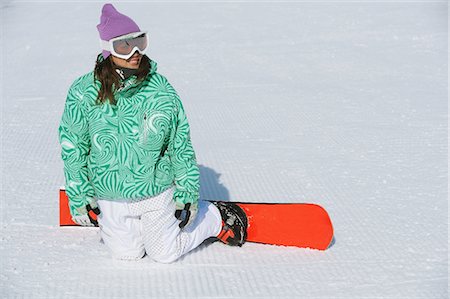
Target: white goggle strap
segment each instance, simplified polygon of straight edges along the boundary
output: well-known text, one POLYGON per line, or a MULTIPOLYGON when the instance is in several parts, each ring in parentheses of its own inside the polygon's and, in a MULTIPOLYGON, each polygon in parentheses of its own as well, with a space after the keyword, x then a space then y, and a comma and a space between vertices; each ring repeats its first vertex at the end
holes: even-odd
POLYGON ((110 51, 111 52, 112 47, 112 43, 109 42, 111 41, 100 40, 100 43, 102 50, 110 51))

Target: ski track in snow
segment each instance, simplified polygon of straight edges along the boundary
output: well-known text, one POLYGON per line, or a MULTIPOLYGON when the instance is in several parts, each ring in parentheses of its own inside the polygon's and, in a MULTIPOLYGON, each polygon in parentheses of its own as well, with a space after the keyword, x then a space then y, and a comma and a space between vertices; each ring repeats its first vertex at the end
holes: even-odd
POLYGON ((329 212, 335 228, 335 244, 325 252, 247 243, 241 248, 232 248, 217 243, 205 244, 172 265, 157 264, 146 258, 136 262, 120 262, 111 259, 95 228, 58 228, 58 189, 64 182, 57 131, 68 87, 79 76, 91 70, 98 50, 97 26, 102 3, 73 2, 66 3, 3 1, 0 7, 2 27, 2 115, 1 258, 0 291, 2 298, 419 298, 448 298, 448 218, 447 187, 448 11, 447 2, 419 3, 386 2, 270 3, 228 2, 119 3, 115 6, 149 31, 151 40, 149 55, 180 94, 190 122, 193 142, 201 169, 201 196, 206 199, 264 202, 309 202, 323 205, 329 212))

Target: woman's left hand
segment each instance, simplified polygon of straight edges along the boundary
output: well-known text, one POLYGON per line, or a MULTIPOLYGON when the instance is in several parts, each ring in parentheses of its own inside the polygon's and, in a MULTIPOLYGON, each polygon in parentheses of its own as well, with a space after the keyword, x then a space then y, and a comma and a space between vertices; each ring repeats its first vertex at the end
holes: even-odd
POLYGON ((176 202, 176 206, 175 217, 179 220, 181 221, 179 225, 179 226, 182 230, 185 226, 186 227, 192 223, 195 219, 197 214, 198 208, 198 204, 197 202, 193 203, 188 203, 184 204, 176 202))

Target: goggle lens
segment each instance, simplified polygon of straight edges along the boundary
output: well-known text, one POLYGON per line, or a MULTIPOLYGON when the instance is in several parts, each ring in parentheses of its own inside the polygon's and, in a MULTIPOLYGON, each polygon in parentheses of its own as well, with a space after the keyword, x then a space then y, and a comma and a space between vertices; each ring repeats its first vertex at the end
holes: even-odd
POLYGON ((134 38, 129 38, 117 40, 113 41, 112 45, 115 52, 121 55, 126 55, 130 54, 132 50, 136 47, 141 51, 144 51, 147 47, 148 43, 147 36, 145 33, 141 35, 134 38))

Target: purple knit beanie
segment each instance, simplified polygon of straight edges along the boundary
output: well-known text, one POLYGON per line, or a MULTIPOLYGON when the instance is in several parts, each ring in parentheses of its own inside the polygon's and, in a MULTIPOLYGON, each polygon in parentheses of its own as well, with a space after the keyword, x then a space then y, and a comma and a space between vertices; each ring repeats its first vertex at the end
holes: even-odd
MULTIPOLYGON (((127 16, 120 13, 116 10, 112 4, 107 3, 103 6, 99 24, 97 26, 101 40, 109 41, 112 38, 131 33, 141 31, 137 24, 133 20, 127 16)), ((103 49, 102 54, 105 59, 112 53, 103 49)))

